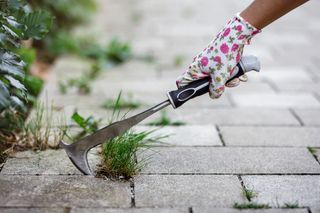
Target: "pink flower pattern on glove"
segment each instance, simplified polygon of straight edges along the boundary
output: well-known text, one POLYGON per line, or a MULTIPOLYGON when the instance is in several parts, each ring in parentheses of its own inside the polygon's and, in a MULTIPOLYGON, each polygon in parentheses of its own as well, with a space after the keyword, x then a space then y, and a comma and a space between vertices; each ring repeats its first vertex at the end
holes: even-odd
POLYGON ((225 89, 225 84, 242 56, 244 45, 249 44, 252 37, 260 31, 245 20, 238 14, 236 14, 217 35, 204 50, 194 57, 193 61, 185 72, 177 78, 176 82, 178 87, 184 86, 196 80, 211 76, 211 81, 209 89, 211 98, 217 98, 221 96, 225 89))

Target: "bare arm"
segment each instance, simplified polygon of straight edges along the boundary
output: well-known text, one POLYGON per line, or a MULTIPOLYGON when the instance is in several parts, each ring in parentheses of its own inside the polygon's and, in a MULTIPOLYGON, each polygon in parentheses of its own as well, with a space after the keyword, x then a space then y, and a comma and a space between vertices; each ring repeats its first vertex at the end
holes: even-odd
POLYGON ((262 29, 268 25, 282 16, 286 14, 297 7, 307 2, 309 0, 256 0, 250 4, 240 15, 250 23, 254 26, 260 29, 262 29))

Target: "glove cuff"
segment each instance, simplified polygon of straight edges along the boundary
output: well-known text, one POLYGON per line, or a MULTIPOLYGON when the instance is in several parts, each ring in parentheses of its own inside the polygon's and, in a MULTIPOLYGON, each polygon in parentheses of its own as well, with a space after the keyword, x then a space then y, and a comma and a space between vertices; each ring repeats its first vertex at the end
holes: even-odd
POLYGON ((251 39, 257 34, 261 32, 262 31, 251 24, 246 20, 242 17, 241 18, 240 13, 237 13, 231 21, 230 23, 234 23, 232 24, 235 30, 238 30, 239 33, 237 33, 238 37, 238 39, 242 40, 243 39, 244 44, 250 44, 251 39))

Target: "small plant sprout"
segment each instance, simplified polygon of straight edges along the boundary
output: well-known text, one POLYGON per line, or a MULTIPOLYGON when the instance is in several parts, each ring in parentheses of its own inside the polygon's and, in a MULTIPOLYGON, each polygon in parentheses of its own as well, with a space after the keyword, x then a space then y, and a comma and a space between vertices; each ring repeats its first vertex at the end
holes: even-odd
POLYGON ((62 94, 66 94, 70 88, 77 88, 78 93, 81 94, 89 94, 91 91, 91 82, 97 78, 101 72, 101 65, 97 62, 96 62, 92 64, 90 69, 89 71, 84 73, 80 76, 77 78, 71 78, 69 79, 65 82, 59 81, 58 83, 59 89, 62 94))
POLYGON ((183 59, 183 56, 179 55, 176 55, 174 58, 173 62, 174 66, 178 67, 182 65, 184 57, 183 59))
MULTIPOLYGON (((142 105, 141 102, 133 100, 133 96, 132 93, 128 93, 127 98, 128 99, 122 98, 120 99, 118 105, 119 103, 119 108, 124 109, 124 108, 129 109, 135 109, 141 106, 142 105)), ((116 100, 110 99, 106 99, 102 105, 102 107, 105 109, 114 109, 114 108, 116 104, 116 100)))
POLYGON ((82 131, 77 134, 78 135, 72 137, 73 139, 77 139, 89 134, 91 134, 98 130, 98 127, 101 121, 96 119, 92 116, 85 118, 82 116, 76 111, 77 112, 74 112, 71 118, 75 123, 76 125, 82 129, 82 131))
MULTIPOLYGON (((150 149, 155 142, 160 142, 160 140, 168 136, 154 136, 150 135, 156 130, 148 131, 137 132, 133 130, 129 130, 123 134, 106 142, 102 147, 102 160, 98 173, 97 171, 98 176, 106 176, 112 178, 123 178, 127 179, 133 176, 139 172, 143 167, 147 165, 149 158, 150 157, 146 157, 137 161, 136 154, 138 152, 146 149, 150 149)), ((120 120, 124 118, 124 116, 120 118, 120 109, 121 91, 117 98, 114 102, 112 117, 110 123, 120 119, 120 120)))
POLYGON ((160 118, 157 119, 153 121, 148 123, 148 125, 155 126, 169 126, 167 125, 176 126, 181 126, 186 124, 185 122, 181 121, 172 121, 168 116, 166 112, 167 111, 161 111, 161 113, 160 118))
POLYGON ((309 152, 310 152, 315 159, 316 161, 320 162, 320 159, 317 155, 317 149, 312 147, 307 147, 309 152))
POLYGON ((68 128, 66 124, 65 120, 63 116, 53 116, 53 106, 49 107, 43 104, 39 103, 35 107, 35 112, 31 118, 26 122, 22 138, 20 145, 25 148, 30 148, 36 150, 42 150, 50 148, 54 149, 58 148, 60 140, 64 137, 66 133, 68 128), (58 127, 54 126, 60 126, 58 127))
POLYGON ((280 208, 287 208, 291 209, 295 208, 299 208, 299 205, 297 200, 295 203, 284 203, 284 205, 280 208))
POLYGON ((317 152, 315 148, 311 147, 307 147, 309 152, 313 155, 316 155, 317 152))
POLYGON ((250 202, 252 199, 252 198, 256 197, 257 193, 255 192, 251 189, 244 188, 243 190, 243 194, 250 202))
POLYGON ((250 203, 241 203, 243 204, 235 203, 233 206, 233 208, 240 209, 240 210, 245 209, 267 209, 272 208, 267 204, 261 204, 249 202, 250 203))

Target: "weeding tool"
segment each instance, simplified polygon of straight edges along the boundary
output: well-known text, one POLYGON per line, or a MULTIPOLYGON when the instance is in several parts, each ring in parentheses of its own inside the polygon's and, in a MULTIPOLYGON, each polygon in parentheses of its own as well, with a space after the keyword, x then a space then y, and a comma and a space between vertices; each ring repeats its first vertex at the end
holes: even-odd
MULTIPOLYGON (((88 163, 87 154, 92 148, 108 141, 111 139, 123 134, 132 127, 156 112, 170 105, 175 109, 179 107, 189 100, 196 97, 204 94, 209 91, 209 77, 193 82, 186 86, 173 91, 168 92, 167 95, 168 99, 158 104, 143 112, 123 120, 115 122, 103 128, 98 130, 92 134, 80 139, 72 144, 67 144, 61 141, 59 146, 66 150, 65 151, 72 162, 84 175, 91 175, 93 174, 88 163)), ((260 63, 256 56, 244 56, 238 64, 228 82, 240 76, 249 71, 260 71, 260 63)))

